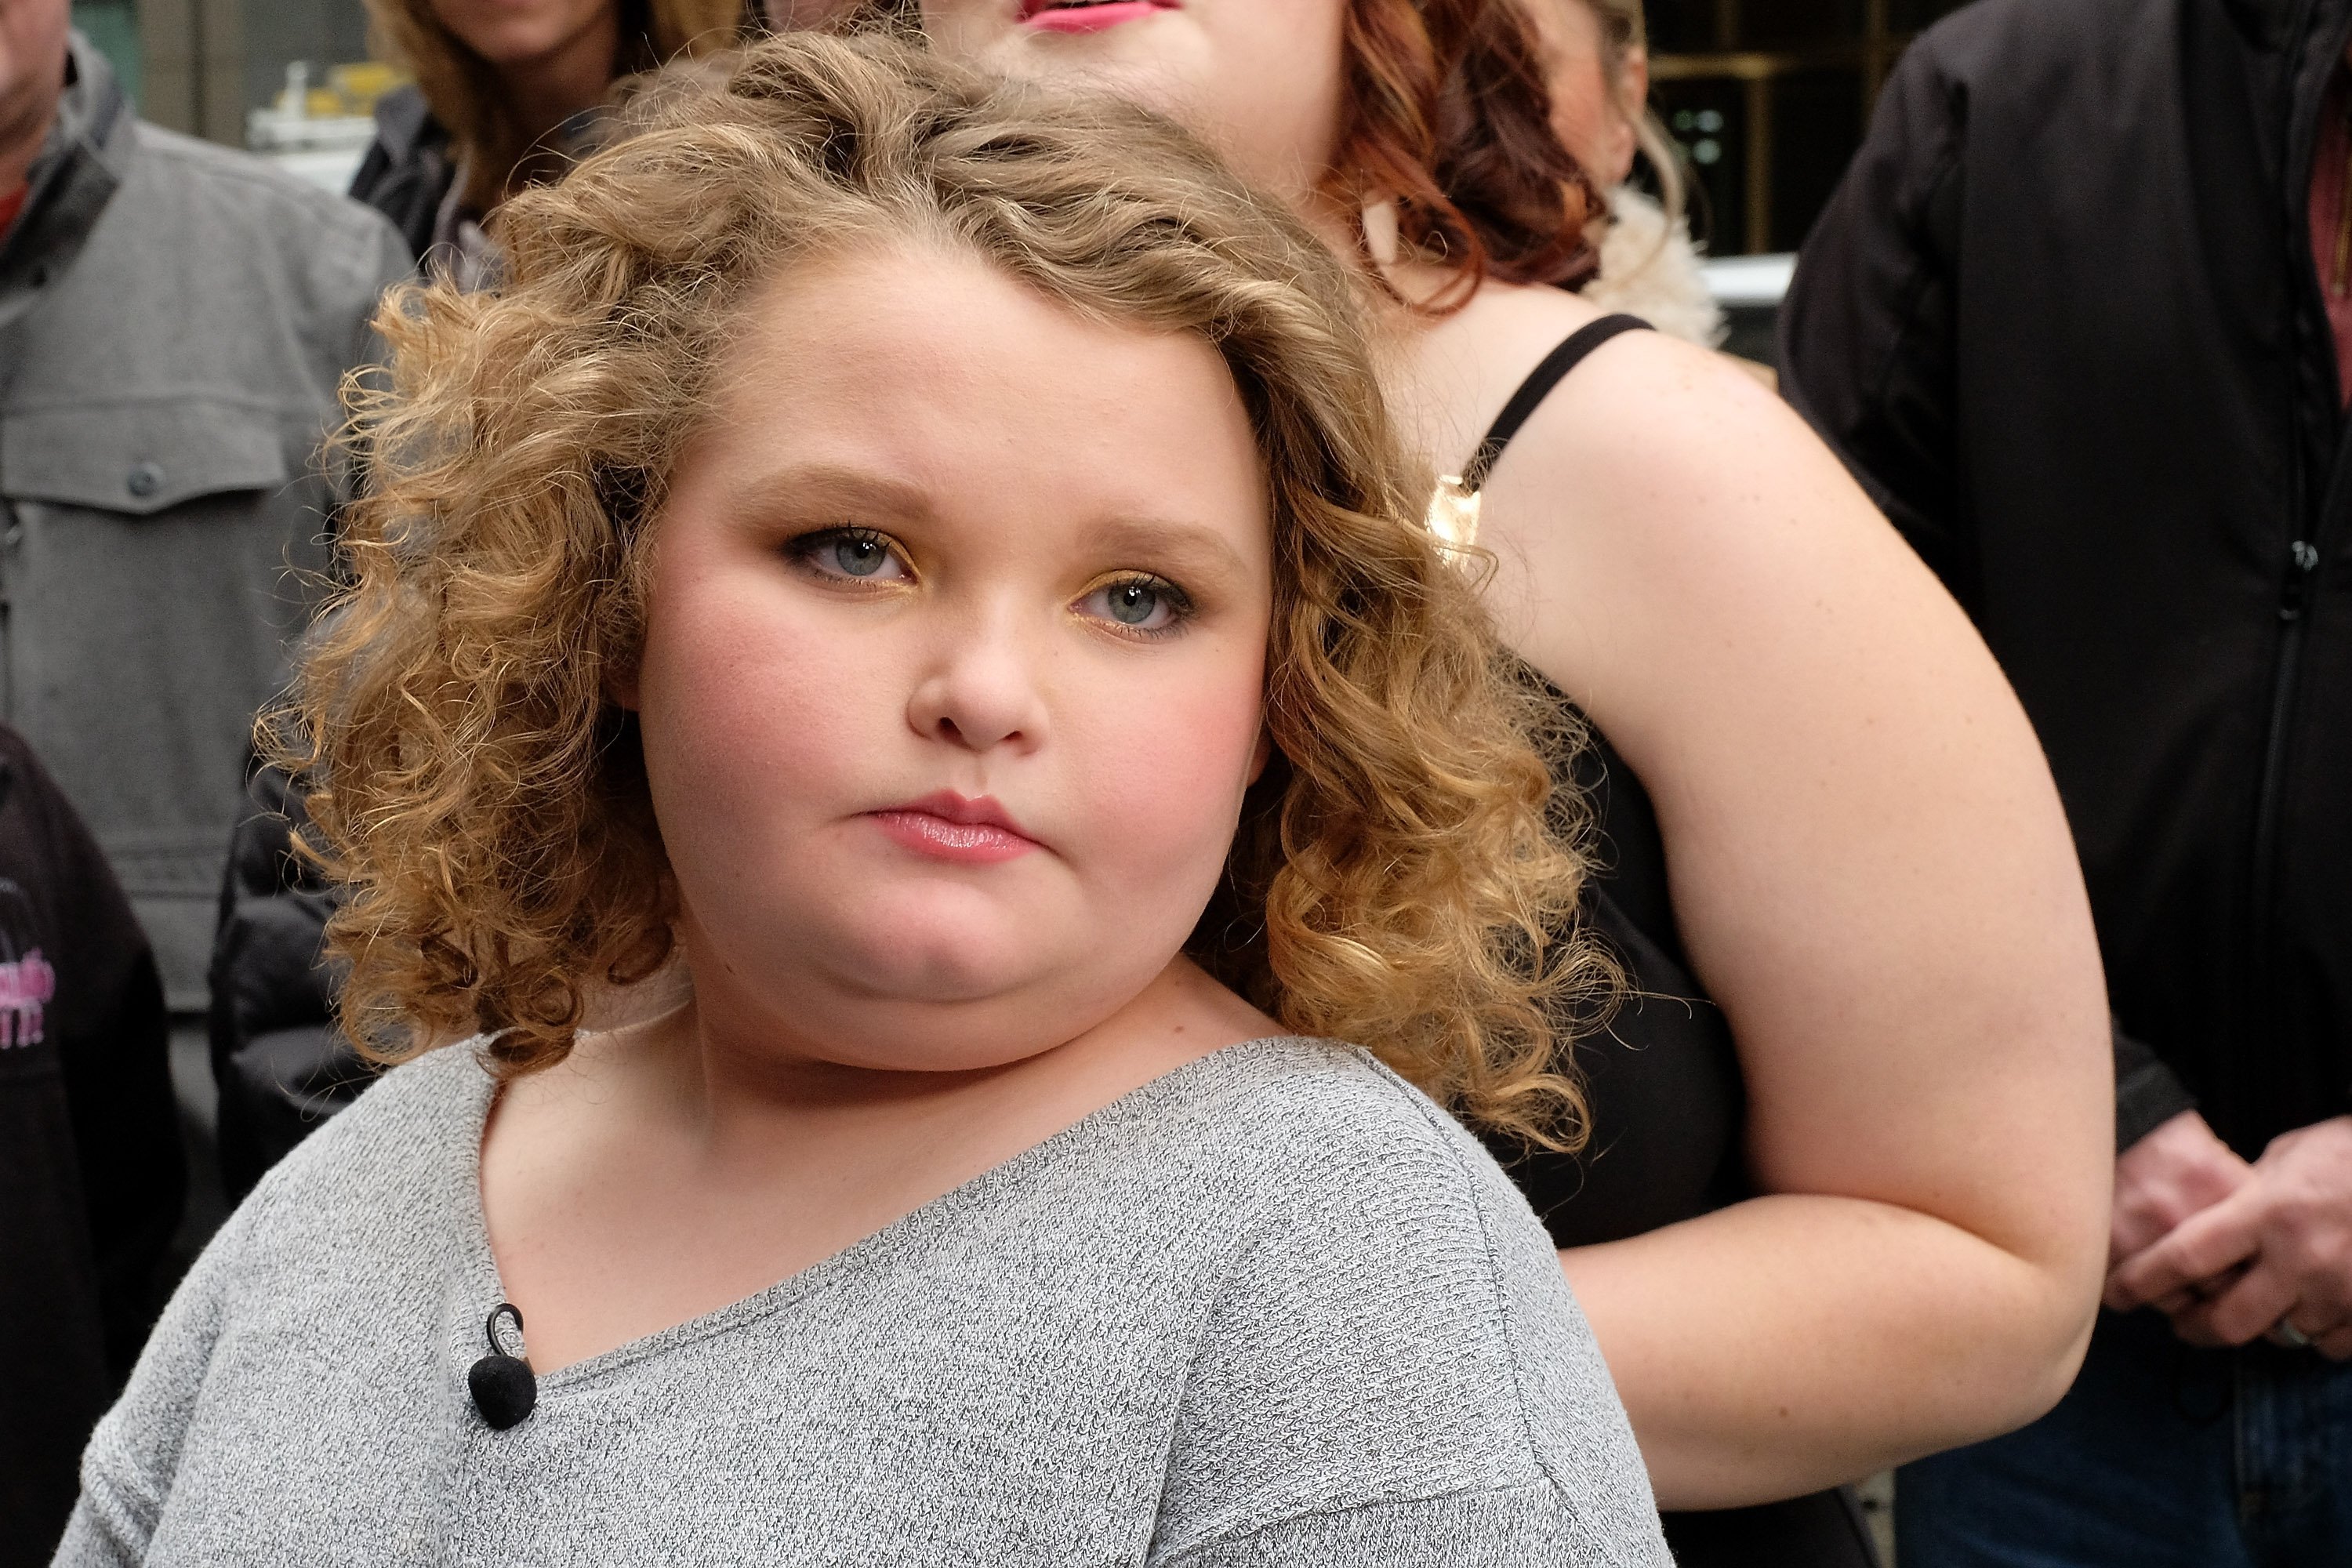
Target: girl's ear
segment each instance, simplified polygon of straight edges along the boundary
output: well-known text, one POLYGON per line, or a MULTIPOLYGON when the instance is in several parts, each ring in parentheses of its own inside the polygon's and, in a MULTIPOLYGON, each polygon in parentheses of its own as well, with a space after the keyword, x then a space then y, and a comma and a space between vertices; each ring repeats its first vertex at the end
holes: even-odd
POLYGON ((624 710, 635 713, 639 708, 638 669, 632 664, 625 667, 608 667, 604 676, 603 684, 606 695, 624 710))

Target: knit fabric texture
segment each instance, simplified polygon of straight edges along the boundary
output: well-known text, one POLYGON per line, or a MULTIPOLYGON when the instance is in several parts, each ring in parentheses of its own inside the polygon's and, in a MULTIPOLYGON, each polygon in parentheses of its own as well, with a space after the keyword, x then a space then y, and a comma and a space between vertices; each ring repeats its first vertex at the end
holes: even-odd
POLYGON ((500 1286, 479 1207, 478 1144, 494 1087, 470 1048, 450 1047, 392 1072, 273 1172, 225 1226, 175 1296, 121 1399, 93 1436, 59 1563, 862 1564, 1669 1564, 1642 1464, 1601 1359, 1535 1215, 1492 1159, 1451 1118, 1360 1050, 1292 1038, 1227 1047, 1148 1085, 845 1250, 742 1301, 541 1377, 536 1411, 505 1432, 487 1427, 466 1390, 500 1286))

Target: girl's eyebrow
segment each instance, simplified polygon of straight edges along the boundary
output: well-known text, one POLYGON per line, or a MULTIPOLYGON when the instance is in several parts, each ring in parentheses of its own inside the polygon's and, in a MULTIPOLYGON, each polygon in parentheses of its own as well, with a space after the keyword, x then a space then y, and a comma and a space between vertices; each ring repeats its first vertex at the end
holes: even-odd
POLYGON ((1202 522, 1142 516, 1110 518, 1088 531, 1089 542, 1111 554, 1131 554, 1144 561, 1163 563, 1180 571, 1249 576, 1250 565, 1222 531, 1202 522))
POLYGON ((737 515, 765 514, 811 502, 824 506, 856 504, 894 518, 929 518, 936 510, 929 490, 905 479, 869 468, 835 463, 803 463, 759 472, 730 487, 729 510, 737 515))

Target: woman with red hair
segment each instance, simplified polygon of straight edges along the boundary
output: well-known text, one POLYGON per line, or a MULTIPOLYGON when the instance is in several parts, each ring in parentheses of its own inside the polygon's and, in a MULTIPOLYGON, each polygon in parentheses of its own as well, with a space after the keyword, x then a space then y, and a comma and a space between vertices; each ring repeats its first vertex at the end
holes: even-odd
POLYGON ((1385 345, 1385 392, 1444 480, 1432 507, 1526 666, 1594 736, 1575 771, 1602 807, 1604 876, 1585 910, 1632 977, 1638 1000, 1576 1053, 1595 1115, 1580 1156, 1512 1151, 1621 1386, 1664 1507, 1683 1563, 1867 1562, 1849 1502, 1821 1489, 2032 1420, 2068 1386, 2088 1335, 2101 1278, 2111 1142, 2107 1021, 2098 955, 2064 816, 2021 708, 1969 625, 1826 449, 1781 403, 1717 357, 1597 310, 1570 290, 1591 274, 1600 196, 1553 127, 1533 30, 1517 0, 920 0, 919 22, 937 47, 1010 73, 1135 96, 1186 122, 1358 264, 1385 345))

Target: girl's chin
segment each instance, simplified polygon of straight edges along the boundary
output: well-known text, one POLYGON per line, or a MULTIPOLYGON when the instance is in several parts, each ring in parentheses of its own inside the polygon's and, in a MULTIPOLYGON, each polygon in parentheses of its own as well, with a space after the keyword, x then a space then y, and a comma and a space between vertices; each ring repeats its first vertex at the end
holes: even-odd
POLYGON ((840 994, 886 1008, 982 1008, 1087 963, 1085 951, 1051 936, 1068 929, 1066 921, 1038 910, 1024 921, 1017 910, 971 907, 971 900, 955 900, 960 908, 942 910, 934 900, 899 912, 886 905, 834 926, 821 967, 840 994))

